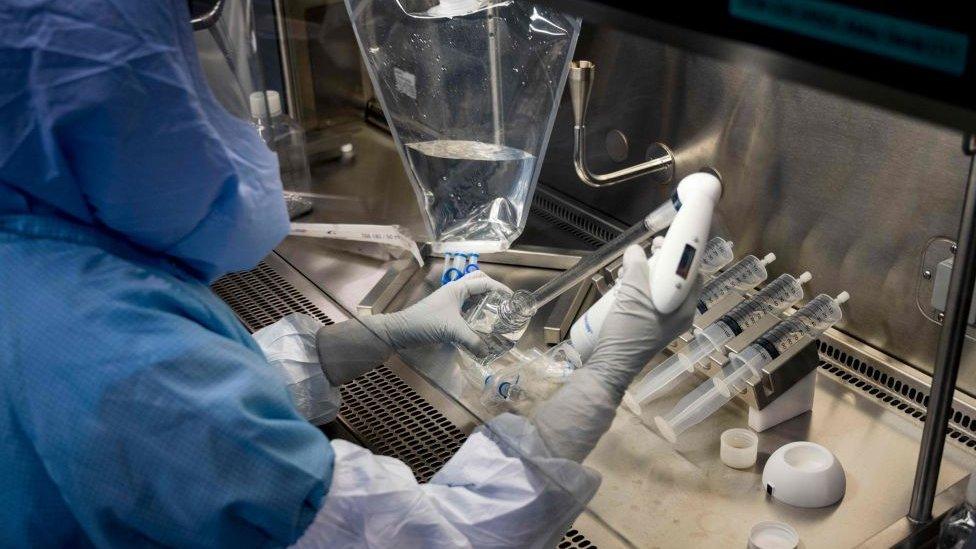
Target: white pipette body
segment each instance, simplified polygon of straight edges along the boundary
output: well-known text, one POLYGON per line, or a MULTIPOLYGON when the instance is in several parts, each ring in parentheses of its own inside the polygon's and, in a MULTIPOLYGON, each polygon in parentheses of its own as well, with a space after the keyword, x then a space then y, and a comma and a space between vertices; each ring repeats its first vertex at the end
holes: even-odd
MULTIPOLYGON (((589 358, 595 348, 604 321, 616 299, 617 285, 615 284, 574 323, 570 329, 570 341, 584 361, 589 358)), ((714 237, 709 242, 702 255, 702 261, 699 272, 715 273, 731 261, 731 253, 732 243, 719 237, 714 237)), ((652 245, 652 257, 647 260, 652 272, 656 267, 656 261, 657 253, 663 245, 664 237, 656 237, 652 245)))

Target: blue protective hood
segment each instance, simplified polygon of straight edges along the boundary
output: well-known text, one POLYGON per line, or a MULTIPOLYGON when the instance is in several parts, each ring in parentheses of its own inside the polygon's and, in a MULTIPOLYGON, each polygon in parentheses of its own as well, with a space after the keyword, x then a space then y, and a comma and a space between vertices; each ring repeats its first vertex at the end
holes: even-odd
POLYGON ((111 233, 140 247, 179 260, 206 282, 230 271, 251 268, 287 234, 288 224, 276 158, 250 125, 227 114, 208 89, 197 59, 186 0, 81 0, 77 1, 9 0, 0 7, 0 215, 32 213, 65 216, 111 233))

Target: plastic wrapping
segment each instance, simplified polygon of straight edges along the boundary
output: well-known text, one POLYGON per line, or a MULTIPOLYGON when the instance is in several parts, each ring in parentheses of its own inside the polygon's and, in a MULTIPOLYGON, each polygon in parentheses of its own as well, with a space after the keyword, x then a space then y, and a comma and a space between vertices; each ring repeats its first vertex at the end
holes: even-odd
POLYGON ((338 412, 340 401, 338 388, 332 386, 324 375, 318 356, 315 335, 322 323, 307 314, 293 313, 253 334, 268 361, 281 375, 296 407, 306 419, 317 424, 325 423, 334 419, 338 412))
POLYGON ((524 227, 536 181, 568 71, 580 24, 579 19, 527 2, 452 0, 433 5, 429 0, 345 0, 363 55, 432 237, 434 252, 489 252, 507 249, 524 227))

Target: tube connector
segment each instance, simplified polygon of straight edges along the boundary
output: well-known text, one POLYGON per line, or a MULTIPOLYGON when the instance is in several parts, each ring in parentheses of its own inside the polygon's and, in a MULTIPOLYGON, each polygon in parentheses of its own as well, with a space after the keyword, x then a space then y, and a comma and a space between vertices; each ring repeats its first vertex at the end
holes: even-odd
POLYGON ((657 143, 665 152, 659 156, 633 166, 605 174, 594 174, 586 164, 586 120, 595 71, 595 64, 587 60, 572 61, 569 77, 569 84, 574 116, 574 165, 578 176, 586 185, 597 188, 608 187, 634 178, 653 173, 667 172, 666 181, 670 181, 674 174, 674 154, 665 144, 657 143))

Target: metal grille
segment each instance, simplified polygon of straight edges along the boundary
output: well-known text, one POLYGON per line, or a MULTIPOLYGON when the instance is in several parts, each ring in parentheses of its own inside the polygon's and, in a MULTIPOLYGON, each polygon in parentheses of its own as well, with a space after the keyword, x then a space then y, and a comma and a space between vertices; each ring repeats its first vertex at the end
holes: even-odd
POLYGON ((554 195, 545 192, 542 188, 538 188, 533 198, 532 205, 532 212, 564 231, 575 236, 584 242, 594 247, 598 247, 613 239, 621 233, 621 229, 595 219, 592 215, 582 211, 561 200, 554 195))
MULTIPOLYGON (((408 465, 419 482, 425 482, 448 461, 466 439, 464 433, 385 365, 380 366, 341 387, 342 403, 338 419, 363 440, 375 453, 395 457, 408 465)), ((293 312, 309 314, 326 324, 333 324, 332 320, 263 261, 253 270, 226 275, 212 285, 214 292, 231 307, 249 330, 253 332, 293 312)), ((574 529, 567 532, 557 547, 561 549, 581 548, 596 549, 595 545, 574 529)))
POLYGON ((426 482, 448 461, 466 439, 466 435, 415 391, 387 366, 383 365, 342 386, 341 391, 343 401, 340 411, 341 417, 347 421, 350 429, 368 443, 375 453, 394 456, 408 464, 419 482, 426 482))
MULTIPOLYGON (((822 360, 820 368, 829 373, 842 382, 854 387, 887 405, 902 412, 920 422, 924 422, 926 408, 929 402, 929 396, 927 392, 882 371, 864 360, 859 359, 824 341, 818 339, 817 344, 822 360)), ((953 408, 947 432, 948 436, 969 448, 976 449, 976 419, 953 408)))
POLYGON ((561 542, 557 546, 558 549, 582 549, 586 548, 591 549, 597 549, 597 545, 593 544, 575 529, 570 529, 565 535, 561 542))
POLYGON ((253 270, 228 274, 211 285, 215 293, 231 307, 250 331, 256 331, 278 320, 289 313, 298 312, 313 316, 326 325, 333 324, 333 321, 263 261, 253 270))

